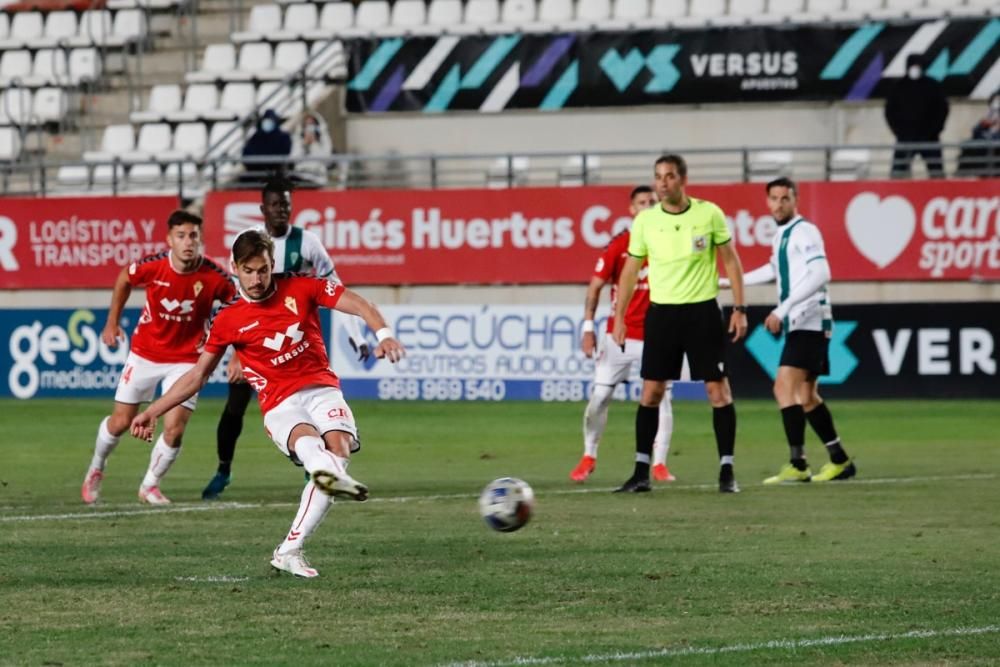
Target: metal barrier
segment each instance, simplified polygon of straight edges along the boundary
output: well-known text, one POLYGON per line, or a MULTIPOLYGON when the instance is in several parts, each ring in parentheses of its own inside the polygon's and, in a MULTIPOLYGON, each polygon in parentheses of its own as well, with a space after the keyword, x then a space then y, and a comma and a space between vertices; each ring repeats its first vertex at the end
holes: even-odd
POLYGON ((824 180, 875 180, 891 178, 927 178, 927 158, 914 159, 914 169, 906 171, 901 157, 941 148, 943 155, 941 176, 962 178, 1000 177, 1000 141, 970 141, 956 144, 768 146, 719 148, 666 147, 660 150, 564 153, 372 155, 333 154, 325 157, 253 156, 220 155, 209 160, 72 162, 29 161, 5 166, 2 182, 4 195, 103 194, 174 192, 183 200, 191 200, 212 189, 258 189, 276 166, 302 187, 424 189, 609 184, 650 183, 655 159, 666 152, 680 153, 687 161, 693 183, 765 181, 784 175, 801 181, 824 180), (92 167, 86 183, 60 184, 58 169, 65 166, 92 167), (136 182, 128 172, 136 164, 157 164, 162 168, 161 177, 136 182), (322 165, 320 169, 302 169, 302 165, 322 165))

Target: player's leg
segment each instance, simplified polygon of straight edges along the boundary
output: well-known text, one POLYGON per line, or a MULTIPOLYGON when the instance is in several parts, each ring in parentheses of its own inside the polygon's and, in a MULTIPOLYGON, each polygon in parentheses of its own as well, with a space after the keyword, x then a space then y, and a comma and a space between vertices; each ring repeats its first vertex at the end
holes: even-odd
POLYGON ((726 493, 734 493, 740 491, 734 475, 734 458, 737 418, 731 390, 725 367, 726 326, 717 303, 713 300, 691 305, 687 308, 683 331, 685 350, 688 356, 692 379, 705 381, 706 392, 713 411, 713 426, 720 466, 719 479, 719 491, 726 493))
POLYGON ((570 474, 572 481, 584 482, 595 468, 599 445, 607 423, 607 417, 615 386, 620 382, 626 379, 630 368, 631 360, 611 339, 610 334, 606 334, 595 364, 595 373, 591 396, 586 407, 583 422, 584 444, 584 455, 570 474))
POLYGON ((170 409, 164 416, 164 426, 151 451, 149 464, 137 494, 141 502, 154 505, 165 505, 171 502, 160 490, 160 482, 175 462, 180 452, 184 432, 193 412, 193 408, 183 404, 170 409))
POLYGON ((669 451, 673 428, 672 395, 672 382, 666 382, 664 394, 659 406, 659 416, 657 432, 653 443, 652 474, 654 480, 664 482, 676 481, 666 464, 666 461, 669 451))
POLYGON ((228 397, 217 427, 217 444, 218 466, 216 473, 202 492, 202 498, 206 500, 216 499, 231 482, 231 467, 237 441, 242 432, 245 413, 254 393, 248 382, 237 382, 228 384, 228 397))
POLYGON ((806 418, 803 407, 798 400, 801 387, 809 381, 809 371, 792 365, 795 361, 789 358, 788 352, 795 346, 794 331, 786 340, 782 361, 779 366, 773 387, 773 393, 779 408, 789 450, 789 462, 781 467, 778 473, 765 479, 763 484, 777 484, 787 482, 809 482, 811 478, 811 471, 808 466, 804 447, 806 418))
POLYGON ((81 488, 81 499, 88 504, 92 504, 98 501, 107 460, 118 444, 121 436, 128 428, 133 418, 138 412, 139 404, 120 403, 116 401, 111 414, 102 420, 98 428, 92 460, 81 488))
POLYGON ((830 462, 823 465, 820 471, 812 477, 813 481, 820 482, 849 479, 857 474, 856 466, 843 447, 834 424, 832 415, 825 402, 818 393, 818 378, 805 385, 801 391, 800 396, 805 412, 805 418, 824 444, 830 458, 830 462))

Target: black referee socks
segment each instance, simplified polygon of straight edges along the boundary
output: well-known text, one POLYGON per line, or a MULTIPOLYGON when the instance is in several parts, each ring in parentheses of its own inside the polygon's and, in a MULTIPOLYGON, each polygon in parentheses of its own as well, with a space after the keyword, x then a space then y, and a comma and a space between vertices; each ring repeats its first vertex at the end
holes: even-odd
POLYGON ((734 404, 731 403, 725 406, 713 408, 713 424, 717 445, 718 454, 720 458, 724 456, 731 456, 734 454, 736 430, 736 414, 734 404))

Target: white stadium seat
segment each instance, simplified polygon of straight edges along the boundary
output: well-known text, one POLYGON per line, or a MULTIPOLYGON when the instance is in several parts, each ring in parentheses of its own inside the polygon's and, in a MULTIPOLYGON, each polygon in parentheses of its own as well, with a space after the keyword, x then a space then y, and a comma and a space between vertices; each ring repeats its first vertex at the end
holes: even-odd
POLYGON ((206 157, 214 157, 225 154, 234 147, 243 143, 243 133, 239 129, 239 124, 232 121, 215 122, 210 130, 207 148, 212 149, 211 152, 206 154, 206 157))
POLYGON ((305 42, 300 41, 281 42, 275 47, 273 68, 283 76, 299 70, 308 61, 308 50, 305 42))
POLYGON ((208 147, 208 131, 206 125, 201 122, 190 122, 178 124, 174 131, 172 148, 161 155, 162 161, 178 160, 200 158, 205 152, 208 147))
POLYGON ((276 4, 260 4, 251 8, 246 30, 240 32, 232 33, 231 38, 233 42, 259 41, 265 38, 283 25, 282 18, 282 8, 276 4))
POLYGON ((22 48, 32 41, 44 37, 44 24, 42 12, 27 11, 16 13, 11 22, 8 37, 0 41, 0 50, 6 51, 8 50, 22 48))
POLYGON ((272 39, 279 40, 298 40, 319 26, 319 12, 316 4, 309 2, 289 6, 286 11, 285 20, 281 31, 274 34, 272 39))
POLYGON ((70 83, 69 68, 65 50, 59 49, 40 49, 35 54, 32 76, 27 81, 29 85, 37 86, 54 85, 66 85, 70 83))
POLYGON ((259 73, 266 73, 271 70, 273 57, 271 45, 266 42, 252 42, 241 45, 239 52, 237 66, 234 70, 223 74, 223 80, 228 81, 249 81, 259 73))
POLYGON ((509 161, 506 157, 497 158, 490 167, 487 173, 487 187, 494 189, 499 189, 522 186, 527 184, 530 165, 530 159, 526 156, 512 156, 509 161))
POLYGON ((56 180, 58 186, 73 190, 79 190, 89 187, 90 181, 90 168, 86 165, 63 165, 58 168, 56 180))
POLYGON ((843 148, 835 150, 831 156, 830 169, 830 180, 837 181, 868 179, 871 164, 871 153, 870 149, 843 148))
POLYGON ((595 155, 588 155, 584 159, 583 155, 571 155, 559 169, 559 186, 581 186, 600 182, 600 157, 595 155), (584 179, 584 165, 586 165, 586 179, 584 179))
POLYGON ((82 158, 88 162, 109 161, 115 157, 119 157, 135 150, 135 133, 134 128, 131 124, 107 125, 102 136, 102 141, 99 151, 85 151, 82 158))
POLYGON ((76 36, 78 28, 77 15, 71 11, 54 11, 49 13, 45 21, 44 35, 31 40, 31 48, 52 48, 64 42, 68 44, 71 39, 76 36))
POLYGON ((500 21, 504 25, 513 29, 522 29, 536 20, 537 10, 535 0, 504 0, 501 9, 500 21))
POLYGON ((155 122, 165 119, 168 113, 181 110, 182 96, 181 87, 176 84, 158 84, 151 88, 146 109, 130 113, 130 121, 137 123, 155 122))
POLYGON ((617 20, 632 21, 636 21, 645 19, 649 16, 650 6, 649 0, 614 0, 612 17, 617 20))
POLYGON ((463 9, 461 0, 431 0, 427 13, 426 28, 419 32, 430 34, 448 32, 462 23, 463 9))
POLYGON ((33 103, 34 119, 40 123, 53 123, 60 122, 66 116, 68 109, 68 101, 66 93, 62 88, 54 87, 44 87, 35 91, 33 103))
POLYGON ((498 24, 500 20, 500 6, 498 0, 468 0, 465 6, 463 21, 463 27, 471 31, 475 31, 498 24))
POLYGON ((768 13, 783 18, 789 18, 793 20, 804 10, 804 0, 769 0, 768 5, 768 13))
POLYGON ((148 29, 145 13, 140 9, 122 9, 117 12, 114 17, 111 42, 118 45, 123 45, 143 41, 147 37, 148 29))
POLYGON ((0 125, 25 125, 30 123, 33 104, 33 95, 31 90, 24 88, 4 90, 0 95, 0 125))
POLYGON ((20 80, 22 81, 31 76, 33 68, 31 53, 26 50, 14 50, 10 51, 5 51, 0 58, 0 86, 9 86, 14 81, 20 80))
POLYGON ((373 34, 379 30, 390 26, 390 6, 386 0, 365 0, 358 5, 355 13, 354 28, 344 32, 350 35, 358 35, 373 34))
POLYGON ((185 76, 185 80, 190 83, 201 83, 219 81, 227 74, 236 69, 236 50, 232 43, 209 44, 204 51, 201 69, 193 72, 188 72, 185 76))
POLYGON ((0 161, 5 162, 14 162, 20 157, 22 149, 22 143, 21 136, 16 128, 8 127, 0 127, 0 161))
POLYGON ((426 18, 426 6, 423 0, 397 0, 392 7, 390 22, 392 26, 405 32, 410 29, 424 25, 426 18))
POLYGON ((340 35, 354 26, 355 11, 352 3, 342 2, 329 2, 324 5, 320 13, 319 25, 316 30, 308 32, 305 37, 309 40, 317 40, 328 39, 340 35))
POLYGON ((781 176, 787 176, 791 173, 793 158, 793 152, 782 150, 770 150, 752 153, 749 157, 749 180, 754 181, 768 181, 781 176))
POLYGON ((214 84, 193 84, 188 86, 184 96, 184 103, 181 111, 167 113, 167 119, 172 122, 179 122, 192 121, 205 118, 207 113, 218 108, 219 94, 214 84))
POLYGON ((10 19, 7 13, 0 12, 0 40, 5 39, 9 36, 10 23, 10 19))
POLYGON ((96 82, 103 74, 101 61, 98 52, 94 47, 72 49, 70 53, 69 69, 70 73, 70 80, 75 86, 85 82, 96 82))
POLYGON ((84 11, 80 18, 78 34, 70 43, 74 46, 85 47, 95 45, 99 46, 107 43, 112 34, 112 19, 110 11, 103 9, 84 11))

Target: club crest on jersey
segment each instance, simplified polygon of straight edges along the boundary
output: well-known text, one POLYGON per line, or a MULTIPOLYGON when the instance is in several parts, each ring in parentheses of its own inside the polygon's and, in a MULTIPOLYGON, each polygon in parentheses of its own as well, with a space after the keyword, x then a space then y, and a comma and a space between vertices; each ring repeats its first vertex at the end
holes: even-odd
POLYGON ((199 295, 203 288, 203 283, 199 280, 194 283, 193 288, 194 293, 196 298, 199 295))
POLYGON ((291 252, 289 256, 290 261, 290 265, 294 267, 298 261, 299 259, 299 253, 295 252, 291 252))
POLYGON ((297 315, 298 315, 298 312, 296 300, 291 296, 286 296, 285 298, 284 305, 287 309, 297 315))
POLYGON ((694 251, 699 252, 704 251, 707 247, 707 241, 706 236, 702 235, 693 238, 692 245, 694 251))

